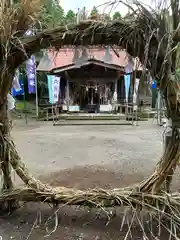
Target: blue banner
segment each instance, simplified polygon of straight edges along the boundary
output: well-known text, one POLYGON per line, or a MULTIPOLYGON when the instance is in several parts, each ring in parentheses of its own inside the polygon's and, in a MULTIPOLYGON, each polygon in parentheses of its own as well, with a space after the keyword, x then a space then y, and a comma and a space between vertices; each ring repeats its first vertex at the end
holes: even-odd
POLYGON ((125 88, 125 93, 126 99, 126 103, 128 103, 129 92, 131 80, 131 74, 126 74, 125 76, 124 74, 125 88))
POLYGON ((36 93, 36 67, 35 56, 31 56, 31 58, 26 61, 26 69, 27 73, 28 85, 28 92, 31 93, 36 93))

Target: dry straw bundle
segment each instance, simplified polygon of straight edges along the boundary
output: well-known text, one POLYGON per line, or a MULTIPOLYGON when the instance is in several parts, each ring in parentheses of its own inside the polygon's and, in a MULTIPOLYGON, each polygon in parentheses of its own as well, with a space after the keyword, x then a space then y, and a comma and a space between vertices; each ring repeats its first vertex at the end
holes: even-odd
POLYGON ((1 166, 4 178, 4 190, 0 196, 0 203, 6 202, 11 203, 14 199, 20 201, 38 201, 49 202, 55 204, 81 205, 85 206, 101 208, 119 206, 127 206, 137 212, 144 209, 155 214, 160 220, 162 215, 169 221, 173 223, 174 235, 179 227, 180 193, 170 194, 170 186, 173 174, 179 161, 180 145, 179 120, 179 100, 177 96, 179 93, 179 85, 175 80, 174 74, 176 58, 176 45, 180 41, 179 26, 179 11, 179 1, 172 0, 173 31, 169 32, 167 26, 167 19, 163 11, 159 14, 153 11, 149 11, 141 4, 137 2, 137 10, 133 12, 134 17, 127 21, 122 19, 121 21, 109 22, 87 21, 81 22, 77 25, 62 26, 51 30, 41 31, 34 36, 24 36, 24 34, 37 18, 40 7, 40 0, 21 0, 19 6, 12 6, 7 4, 6 0, 2 0, 0 4, 0 38, 1 44, 0 65, 1 69, 0 90, 0 120, 2 124, 0 139, 1 150, 0 154, 1 160, 1 166), (17 152, 14 144, 10 137, 9 130, 7 124, 6 99, 7 93, 12 83, 13 74, 16 68, 33 53, 49 47, 58 49, 66 45, 105 46, 117 46, 122 49, 126 49, 131 56, 139 58, 145 69, 148 68, 152 76, 161 80, 161 90, 166 102, 168 118, 172 119, 172 135, 167 145, 163 156, 153 174, 146 180, 134 188, 118 189, 106 191, 101 189, 97 190, 83 191, 61 187, 62 188, 52 188, 43 184, 32 176, 21 160, 17 152), (10 164, 28 187, 20 190, 13 190, 11 175, 9 168, 10 164))
MULTIPOLYGON (((12 84, 12 80, 14 72, 16 68, 19 64, 17 58, 18 58, 17 54, 15 57, 15 52, 23 50, 23 46, 18 37, 25 35, 24 34, 28 29, 31 24, 36 21, 41 7, 40 0, 30 0, 32 1, 25 0, 21 0, 19 4, 10 5, 9 0, 2 0, 0 3, 0 71, 1 75, 0 82, 0 93, 1 99, 0 103, 4 101, 4 97, 7 96, 7 92, 8 92, 12 84)), ((25 52, 23 53, 27 56, 25 52)))

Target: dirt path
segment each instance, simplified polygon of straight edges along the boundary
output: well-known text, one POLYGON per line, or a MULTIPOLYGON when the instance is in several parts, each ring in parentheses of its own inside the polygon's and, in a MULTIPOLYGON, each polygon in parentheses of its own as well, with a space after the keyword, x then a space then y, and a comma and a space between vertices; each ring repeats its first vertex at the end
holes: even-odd
MULTIPOLYGON (((24 208, 19 211, 15 212, 12 216, 0 218, 0 230, 3 240, 11 239, 22 240, 41 240, 45 239, 52 240, 56 239, 61 240, 124 240, 128 230, 128 226, 131 222, 131 218, 126 219, 124 226, 120 231, 122 220, 121 208, 117 210, 117 217, 112 218, 112 219, 108 224, 108 219, 104 213, 97 213, 97 211, 74 207, 64 207, 59 210, 58 227, 54 233, 47 237, 47 233, 45 225, 48 221, 48 229, 50 233, 53 230, 55 225, 55 221, 51 209, 46 206, 41 205, 37 204, 27 204, 24 208), (38 221, 38 226, 35 226, 35 221, 39 220, 36 214, 41 212, 41 222, 38 221), (51 221, 48 220, 51 215, 52 217, 51 221)), ((132 230, 127 240, 133 239, 134 240, 144 240, 143 236, 143 232, 137 221, 132 225, 132 230)), ((158 223, 154 222, 153 227, 153 235, 149 230, 151 226, 147 223, 149 222, 145 220, 144 225, 148 239, 153 240, 155 239, 154 235, 155 236, 158 236, 158 229, 157 224, 158 223)), ((166 240, 170 239, 168 233, 163 229, 158 239, 166 240)))
MULTIPOLYGON (((96 187, 107 188, 112 188, 124 186, 138 182, 151 173, 161 155, 162 149, 161 129, 150 123, 141 123, 139 127, 125 126, 59 126, 53 127, 51 123, 42 123, 30 122, 27 126, 19 120, 15 125, 13 132, 13 136, 19 150, 20 154, 32 173, 43 181, 50 183, 55 186, 61 185, 83 189, 96 187)), ((65 207, 59 211, 60 224, 56 233, 46 239, 57 239, 61 240, 66 239, 85 239, 89 240, 94 239, 124 239, 127 228, 120 232, 121 218, 121 214, 117 217, 106 227, 107 217, 101 216, 97 218, 95 213, 86 209, 72 208, 65 207)), ((26 207, 16 212, 10 217, 0 217, 0 235, 5 239, 27 239, 38 240, 43 239, 46 233, 44 224, 48 217, 53 213, 46 205, 34 204, 26 204, 26 207), (27 237, 36 219, 38 210, 42 212, 42 223, 41 227, 35 229, 28 239, 27 237)), ((138 226, 134 226, 133 231, 134 239, 142 239, 142 231, 138 226)), ((174 187, 176 190, 179 179, 177 174, 174 183, 174 187)), ((15 184, 22 184, 20 180, 16 177, 15 184)), ((165 240, 167 236, 162 234, 162 239, 165 240)))

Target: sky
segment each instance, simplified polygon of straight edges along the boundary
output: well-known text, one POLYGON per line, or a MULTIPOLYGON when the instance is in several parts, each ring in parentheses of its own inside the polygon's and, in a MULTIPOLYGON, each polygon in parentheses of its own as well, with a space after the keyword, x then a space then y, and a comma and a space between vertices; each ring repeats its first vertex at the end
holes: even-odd
MULTIPOLYGON (((112 5, 108 7, 106 6, 108 5, 104 3, 111 2, 113 2, 113 0, 76 0, 60 0, 60 4, 64 9, 66 13, 69 9, 71 9, 75 12, 77 12, 79 7, 81 10, 85 5, 87 12, 90 12, 93 7, 94 6, 98 7, 99 12, 104 13, 102 12, 108 13, 118 11, 120 12, 122 16, 126 14, 128 11, 127 7, 123 4, 122 3, 116 4, 115 3, 113 9, 112 10, 112 5), (100 5, 104 5, 102 6, 98 6, 100 5)), ((152 1, 154 0, 143 0, 143 3, 148 5, 152 5, 152 1)))

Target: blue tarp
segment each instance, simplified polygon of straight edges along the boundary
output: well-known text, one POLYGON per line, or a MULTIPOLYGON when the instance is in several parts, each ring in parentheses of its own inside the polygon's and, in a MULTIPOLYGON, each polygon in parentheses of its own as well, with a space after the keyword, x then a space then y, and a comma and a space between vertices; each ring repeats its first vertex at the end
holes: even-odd
POLYGON ((152 89, 158 88, 157 87, 156 81, 153 81, 152 84, 152 89))

